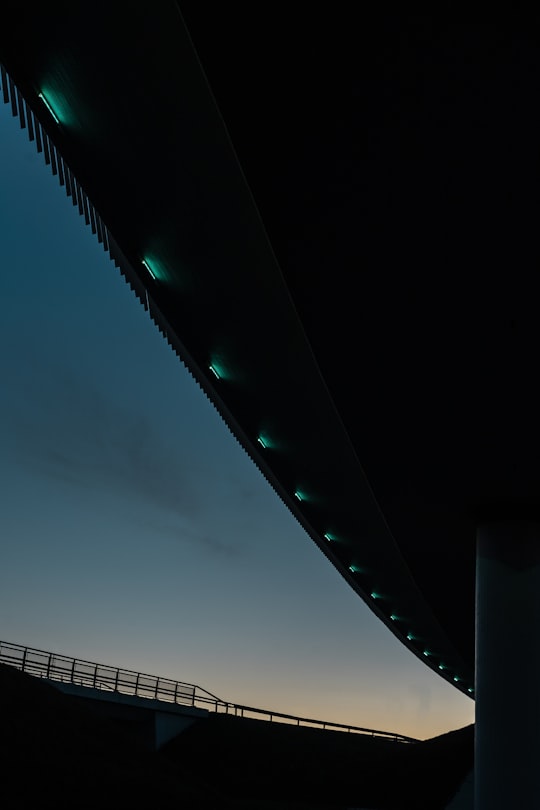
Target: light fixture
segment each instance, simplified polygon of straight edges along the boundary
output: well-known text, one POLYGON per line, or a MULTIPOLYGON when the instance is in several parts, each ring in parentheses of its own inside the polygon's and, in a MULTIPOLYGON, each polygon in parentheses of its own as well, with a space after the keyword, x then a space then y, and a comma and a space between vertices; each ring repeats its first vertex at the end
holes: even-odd
POLYGON ((43 92, 39 92, 39 97, 42 102, 57 125, 61 123, 53 108, 43 92))
POLYGON ((151 276, 153 280, 157 281, 157 277, 156 273, 152 268, 149 263, 147 259, 143 259, 142 262, 143 265, 150 275, 151 276))

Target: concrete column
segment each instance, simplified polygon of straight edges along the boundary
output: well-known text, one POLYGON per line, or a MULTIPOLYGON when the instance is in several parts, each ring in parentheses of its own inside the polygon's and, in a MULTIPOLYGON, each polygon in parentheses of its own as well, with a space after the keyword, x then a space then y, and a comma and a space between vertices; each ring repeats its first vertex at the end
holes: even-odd
POLYGON ((529 810, 540 807, 540 524, 523 521, 505 521, 479 526, 477 535, 476 608, 475 759, 475 810, 529 810))

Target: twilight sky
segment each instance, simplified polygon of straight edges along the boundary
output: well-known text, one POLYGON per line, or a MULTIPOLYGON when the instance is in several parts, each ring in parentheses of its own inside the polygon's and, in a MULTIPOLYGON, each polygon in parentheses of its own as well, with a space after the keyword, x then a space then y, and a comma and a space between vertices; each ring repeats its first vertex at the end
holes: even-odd
POLYGON ((279 500, 166 343, 11 114, 9 106, 0 105, 0 209, 2 301, 0 324, 0 482, 3 496, 0 514, 0 639, 89 660, 194 683, 225 700, 281 712, 397 732, 424 739, 474 722, 474 703, 435 674, 402 646, 344 581, 279 500))

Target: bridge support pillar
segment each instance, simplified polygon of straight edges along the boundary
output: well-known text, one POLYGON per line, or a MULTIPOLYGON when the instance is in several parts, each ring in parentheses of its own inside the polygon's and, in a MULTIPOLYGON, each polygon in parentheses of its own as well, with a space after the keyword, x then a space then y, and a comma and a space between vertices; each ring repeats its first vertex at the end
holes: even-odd
POLYGON ((476 608, 475 744, 475 810, 499 810, 540 807, 540 523, 509 521, 479 526, 477 534, 476 608))

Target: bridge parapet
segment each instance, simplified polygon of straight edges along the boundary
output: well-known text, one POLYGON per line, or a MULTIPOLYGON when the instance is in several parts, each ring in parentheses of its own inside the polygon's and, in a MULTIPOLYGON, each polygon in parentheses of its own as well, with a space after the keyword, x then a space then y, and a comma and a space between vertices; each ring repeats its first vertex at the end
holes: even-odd
POLYGON ((6 642, 0 641, 0 663, 9 664, 31 675, 66 684, 70 684, 168 703, 192 706, 214 707, 221 702, 216 696, 197 686, 192 684, 97 663, 6 642))
POLYGON ((158 704, 163 711, 177 707, 205 710, 211 712, 232 714, 236 716, 328 730, 358 733, 399 742, 418 742, 413 738, 391 732, 301 717, 293 715, 261 709, 225 701, 197 685, 101 664, 0 640, 0 664, 9 665, 32 676, 42 678, 57 684, 62 691, 74 694, 80 689, 93 692, 93 698, 100 692, 103 700, 115 700, 119 703, 126 703, 125 697, 136 699, 139 704, 155 709, 158 704))

